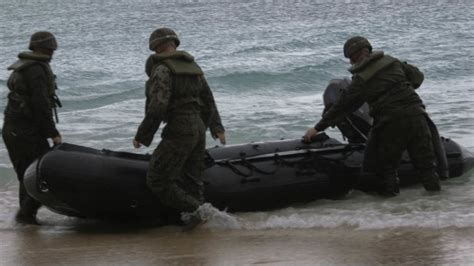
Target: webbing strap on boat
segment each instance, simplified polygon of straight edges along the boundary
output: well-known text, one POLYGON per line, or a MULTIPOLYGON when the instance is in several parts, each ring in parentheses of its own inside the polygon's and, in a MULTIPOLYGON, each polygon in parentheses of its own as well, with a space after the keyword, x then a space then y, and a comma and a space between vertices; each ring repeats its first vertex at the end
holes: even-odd
POLYGON ((278 168, 279 168, 277 164, 277 167, 272 171, 266 171, 261 169, 257 167, 253 164, 247 160, 246 159, 242 159, 242 165, 244 165, 250 169, 254 170, 262 174, 268 175, 272 175, 277 172, 278 168))
POLYGON ((227 160, 228 161, 223 161, 217 162, 217 164, 226 166, 230 168, 233 172, 237 174, 245 177, 249 177, 253 175, 253 169, 249 168, 248 167, 249 171, 248 173, 245 173, 238 169, 232 162, 227 160))

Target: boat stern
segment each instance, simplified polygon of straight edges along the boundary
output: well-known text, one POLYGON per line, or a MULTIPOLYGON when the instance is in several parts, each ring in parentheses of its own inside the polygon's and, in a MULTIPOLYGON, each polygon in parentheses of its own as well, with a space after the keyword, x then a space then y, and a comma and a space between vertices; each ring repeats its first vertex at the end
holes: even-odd
POLYGON ((49 184, 48 183, 41 174, 41 165, 45 157, 48 156, 48 152, 45 155, 39 158, 32 163, 27 169, 25 173, 23 181, 28 194, 35 199, 40 202, 49 209, 55 212, 60 214, 69 216, 82 217, 80 212, 72 208, 67 204, 59 200, 53 193, 49 188, 49 184))

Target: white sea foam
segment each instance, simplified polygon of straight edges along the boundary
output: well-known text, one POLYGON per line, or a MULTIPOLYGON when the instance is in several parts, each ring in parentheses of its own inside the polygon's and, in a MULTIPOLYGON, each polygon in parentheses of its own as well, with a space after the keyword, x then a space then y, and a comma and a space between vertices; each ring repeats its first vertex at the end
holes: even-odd
POLYGON ((474 185, 473 181, 467 181, 468 177, 463 177, 465 184, 457 184, 449 182, 445 184, 442 192, 438 194, 429 194, 421 187, 403 189, 399 197, 387 199, 383 199, 376 196, 366 195, 361 192, 354 192, 344 200, 321 200, 303 205, 268 212, 242 213, 230 214, 213 210, 214 217, 219 217, 214 225, 212 217, 206 227, 212 229, 243 229, 248 230, 302 228, 323 228, 352 227, 360 230, 405 227, 436 228, 458 227, 462 228, 474 226, 474 200, 469 193, 474 185))

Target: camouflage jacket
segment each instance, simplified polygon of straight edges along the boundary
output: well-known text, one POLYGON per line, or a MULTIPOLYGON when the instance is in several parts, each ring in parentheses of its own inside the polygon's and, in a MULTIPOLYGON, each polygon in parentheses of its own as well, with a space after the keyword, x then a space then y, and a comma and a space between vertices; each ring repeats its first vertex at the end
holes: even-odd
POLYGON ((414 66, 401 62, 397 59, 379 52, 375 52, 362 62, 353 66, 349 71, 353 74, 352 81, 348 89, 332 107, 325 113, 320 121, 316 124, 315 128, 320 132, 330 126, 334 126, 346 116, 359 108, 364 102, 368 103, 370 110, 370 114, 374 119, 374 126, 380 125, 384 122, 408 116, 418 115, 425 113, 423 102, 415 91, 421 84, 423 80, 423 74, 414 66))
POLYGON ((201 69, 194 61, 194 57, 183 51, 177 51, 172 53, 154 54, 147 60, 146 71, 150 78, 146 84, 146 96, 145 117, 139 127, 135 139, 146 146, 150 145, 156 132, 161 124, 176 115, 189 114, 199 114, 206 127, 210 127, 211 134, 215 137, 217 133, 225 132, 214 98, 201 69))
POLYGON ((19 60, 7 69, 13 71, 8 80, 7 85, 10 91, 8 95, 8 102, 5 111, 5 122, 13 124, 26 130, 31 134, 40 135, 46 138, 53 138, 59 135, 54 122, 53 117, 54 99, 56 86, 55 77, 49 65, 50 58, 49 56, 28 52, 18 54, 19 60))

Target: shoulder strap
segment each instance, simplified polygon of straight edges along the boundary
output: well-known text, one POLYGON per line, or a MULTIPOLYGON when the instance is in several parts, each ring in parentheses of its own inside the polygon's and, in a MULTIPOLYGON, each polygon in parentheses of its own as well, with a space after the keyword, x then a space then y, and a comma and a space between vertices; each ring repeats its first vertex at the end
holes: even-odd
POLYGON ((203 71, 201 69, 198 64, 193 61, 189 62, 189 61, 182 60, 171 58, 167 59, 166 59, 161 62, 169 68, 173 74, 182 75, 203 75, 203 71))
POLYGON ((356 75, 363 79, 365 82, 371 79, 375 74, 389 66, 399 60, 395 58, 387 55, 384 55, 383 57, 378 60, 374 61, 373 63, 369 65, 360 72, 356 73, 356 75))
POLYGON ((35 60, 25 59, 20 59, 18 60, 7 68, 8 70, 19 71, 37 63, 41 63, 35 60))

